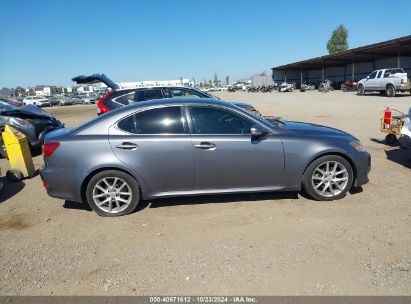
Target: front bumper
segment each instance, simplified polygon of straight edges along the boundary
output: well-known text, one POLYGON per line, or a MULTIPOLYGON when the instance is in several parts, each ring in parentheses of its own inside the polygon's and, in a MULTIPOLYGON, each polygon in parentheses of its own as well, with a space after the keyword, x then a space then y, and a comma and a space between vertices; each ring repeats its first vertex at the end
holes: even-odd
POLYGON ((367 152, 360 152, 362 153, 357 153, 356 157, 353 160, 355 165, 356 173, 356 177, 354 182, 354 186, 356 187, 360 187, 362 185, 367 184, 369 180, 368 175, 371 169, 371 157, 369 153, 367 152))

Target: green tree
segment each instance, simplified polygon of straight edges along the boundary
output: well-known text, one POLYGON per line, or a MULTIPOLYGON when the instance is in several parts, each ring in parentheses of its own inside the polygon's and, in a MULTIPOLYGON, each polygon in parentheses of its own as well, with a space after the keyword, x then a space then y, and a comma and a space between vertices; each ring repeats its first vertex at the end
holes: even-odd
POLYGON ((267 72, 265 71, 264 71, 259 75, 262 76, 267 76, 267 72))
POLYGON ((180 77, 180 85, 184 84, 183 83, 183 79, 184 78, 180 77))
POLYGON ((229 77, 227 74, 226 79, 226 85, 229 85, 229 77))
POLYGON ((347 50, 348 48, 348 41, 347 43, 348 35, 348 31, 345 27, 345 26, 341 24, 334 30, 330 39, 327 44, 327 48, 330 55, 331 54, 347 50))

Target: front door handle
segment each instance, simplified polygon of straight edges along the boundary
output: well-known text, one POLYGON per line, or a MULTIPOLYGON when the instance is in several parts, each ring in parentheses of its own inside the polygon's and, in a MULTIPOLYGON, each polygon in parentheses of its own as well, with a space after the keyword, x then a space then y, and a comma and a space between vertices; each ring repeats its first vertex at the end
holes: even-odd
POLYGON ((134 150, 138 148, 138 145, 134 143, 127 142, 123 142, 122 144, 116 146, 116 148, 126 150, 134 150))
POLYGON ((195 148, 202 149, 212 149, 216 148, 216 145, 212 143, 208 142, 201 142, 200 144, 196 145, 195 144, 195 148))

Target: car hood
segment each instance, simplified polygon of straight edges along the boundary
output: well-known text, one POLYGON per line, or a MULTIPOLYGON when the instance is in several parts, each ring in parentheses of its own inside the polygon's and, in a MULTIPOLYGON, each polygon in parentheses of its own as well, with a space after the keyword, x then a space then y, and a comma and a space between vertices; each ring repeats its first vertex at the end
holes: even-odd
POLYGON ((345 137, 350 140, 356 140, 356 138, 348 133, 341 130, 325 126, 308 123, 289 121, 283 121, 284 123, 283 129, 284 128, 296 134, 301 135, 321 136, 338 137, 345 137))
POLYGON ((36 106, 30 105, 25 105, 27 106, 22 106, 14 109, 12 110, 4 111, 0 114, 7 116, 14 116, 24 118, 51 118, 54 116, 53 115, 47 112, 36 106))

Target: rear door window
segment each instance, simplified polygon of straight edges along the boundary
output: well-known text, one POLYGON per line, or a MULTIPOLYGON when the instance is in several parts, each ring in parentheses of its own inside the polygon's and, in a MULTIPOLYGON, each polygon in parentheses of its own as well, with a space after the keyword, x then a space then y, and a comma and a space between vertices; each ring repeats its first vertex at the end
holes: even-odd
POLYGON ((119 129, 133 134, 146 135, 176 134, 185 134, 184 121, 180 106, 172 106, 170 107, 166 107, 146 110, 129 116, 121 120, 117 125, 119 129))
POLYGON ((138 102, 141 101, 151 100, 156 99, 160 99, 164 98, 163 95, 162 90, 160 89, 148 89, 146 90, 138 90, 135 92, 134 101, 138 102))

